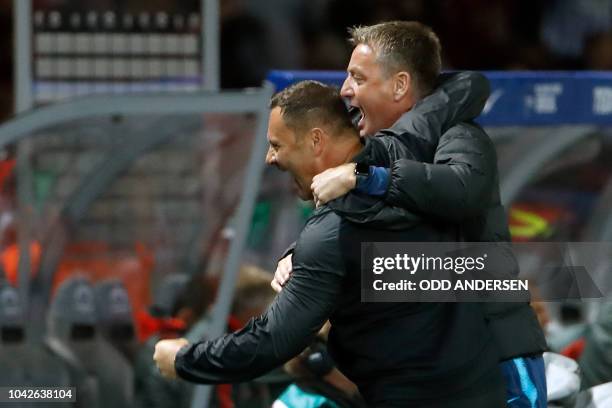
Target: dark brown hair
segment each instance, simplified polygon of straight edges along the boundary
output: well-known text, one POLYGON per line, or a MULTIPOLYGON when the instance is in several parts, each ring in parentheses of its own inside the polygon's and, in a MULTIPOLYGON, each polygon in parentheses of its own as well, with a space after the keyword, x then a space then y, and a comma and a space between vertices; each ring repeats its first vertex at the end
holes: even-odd
POLYGON ((333 136, 345 135, 347 129, 355 130, 350 118, 348 110, 341 97, 337 88, 315 81, 308 80, 299 82, 288 87, 273 96, 270 103, 270 110, 279 107, 285 124, 299 135, 304 131, 322 125, 328 126, 333 136))
POLYGON ((383 68, 387 76, 404 70, 410 73, 420 98, 431 92, 435 86, 437 78, 441 69, 441 46, 437 35, 427 26, 417 22, 394 21, 368 26, 359 26, 348 29, 350 35, 349 42, 354 46, 364 44, 370 46, 377 55, 377 59, 383 68))

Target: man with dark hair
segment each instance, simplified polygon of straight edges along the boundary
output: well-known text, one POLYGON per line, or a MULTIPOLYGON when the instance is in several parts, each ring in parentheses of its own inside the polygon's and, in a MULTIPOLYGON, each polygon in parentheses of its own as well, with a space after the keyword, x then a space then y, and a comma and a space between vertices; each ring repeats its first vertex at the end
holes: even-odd
MULTIPOLYGON (((283 112, 283 119, 287 127, 294 132, 296 140, 280 140, 276 138, 270 138, 270 146, 267 161, 271 160, 273 153, 280 154, 281 160, 275 163, 283 170, 290 172, 294 177, 299 197, 308 201, 312 195, 311 189, 312 177, 312 169, 301 169, 309 164, 307 160, 301 160, 300 156, 311 154, 305 149, 297 149, 289 148, 293 141, 299 148, 304 141, 304 130, 315 128, 315 136, 320 137, 320 128, 313 125, 315 124, 328 126, 334 141, 343 144, 348 143, 355 145, 354 129, 350 118, 347 114, 345 105, 341 99, 327 88, 308 86, 310 82, 303 82, 287 89, 275 95, 272 99, 270 105, 272 112, 283 112), (295 170, 292 166, 299 166, 295 170), (285 160, 285 155, 289 157, 285 160), (302 180, 303 175, 306 179, 302 180)), ((353 155, 357 152, 353 151, 353 155)))
MULTIPOLYGON (((339 369, 356 384, 370 407, 449 407, 491 408, 504 406, 502 379, 497 366, 497 353, 486 325, 480 303, 361 303, 360 268, 362 242, 437 241, 453 240, 458 232, 451 224, 446 229, 427 223, 414 214, 398 219, 395 210, 379 206, 374 198, 347 196, 347 200, 341 200, 317 208, 298 237, 293 258, 293 276, 263 315, 250 321, 243 329, 215 340, 191 344, 175 340, 158 342, 154 358, 163 374, 201 383, 236 382, 256 377, 290 359, 310 344, 325 321, 330 319, 329 350, 339 369), (345 209, 359 207, 358 215, 347 218, 341 215, 345 209), (399 230, 386 229, 391 224, 401 223, 399 230)), ((369 138, 364 146, 346 111, 336 109, 343 103, 334 89, 314 81, 307 81, 289 87, 273 99, 268 129, 269 149, 266 162, 292 173, 302 199, 313 199, 309 184, 314 176, 329 168, 367 157, 387 165, 398 157, 413 157, 401 140, 394 137, 369 138), (318 121, 312 111, 319 111, 324 119, 318 121)))
MULTIPOLYGON (((382 168, 378 162, 353 162, 326 171, 314 177, 312 187, 315 201, 319 205, 341 196, 354 189, 380 199, 390 206, 400 207, 436 221, 455 224, 459 228, 461 240, 468 241, 502 242, 510 241, 506 215, 500 200, 496 153, 492 143, 482 128, 471 122, 455 123, 444 121, 452 112, 462 110, 462 100, 453 97, 451 92, 465 86, 465 82, 458 81, 432 93, 440 70, 440 42, 431 29, 417 22, 388 22, 366 27, 350 29, 350 41, 354 48, 341 92, 358 116, 357 125, 361 136, 392 136, 403 140, 416 157, 400 156, 382 168)), ((527 303, 488 303, 484 306, 487 321, 500 351, 501 368, 507 384, 507 400, 510 407, 546 407, 546 386, 543 360, 541 354, 546 348, 546 341, 533 311, 527 303)), ((291 256, 280 261, 272 285, 277 291, 287 281, 291 268, 291 256)))
POLYGON ((343 130, 352 126, 352 122, 346 114, 346 105, 326 88, 316 88, 312 89, 306 86, 307 82, 305 82, 287 90, 287 92, 279 92, 272 97, 270 104, 271 109, 278 107, 283 111, 287 126, 294 128, 299 135, 306 129, 312 128, 314 123, 329 125, 333 133, 338 133, 338 136, 344 136, 343 130))

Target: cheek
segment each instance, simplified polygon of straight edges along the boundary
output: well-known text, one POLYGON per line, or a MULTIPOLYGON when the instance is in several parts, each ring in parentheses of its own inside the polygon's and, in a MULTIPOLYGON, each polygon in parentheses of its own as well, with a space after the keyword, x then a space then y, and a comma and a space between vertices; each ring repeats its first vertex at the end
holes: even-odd
POLYGON ((355 86, 352 88, 353 90, 354 95, 355 99, 361 100, 362 99, 365 97, 367 97, 367 87, 366 87, 363 85, 359 86, 355 86))
POLYGON ((311 164, 307 157, 301 156, 296 158, 294 162, 294 169, 296 174, 302 181, 306 183, 308 178, 311 173, 311 164))
POLYGON ((366 99, 367 106, 370 111, 377 114, 376 116, 386 115, 385 114, 388 109, 390 103, 392 103, 392 99, 386 94, 379 89, 377 89, 376 92, 368 92, 366 96, 363 97, 366 99))
POLYGON ((282 166, 284 170, 291 172, 292 174, 296 174, 296 170, 299 170, 300 164, 299 158, 296 159, 296 155, 290 152, 286 152, 281 156, 280 161, 282 166))
POLYGON ((360 90, 360 98, 361 104, 365 107, 369 109, 376 108, 380 100, 379 94, 379 90, 374 87, 366 86, 362 86, 360 90))
POLYGON ((282 170, 286 170, 285 161, 285 157, 283 153, 279 153, 277 152, 275 156, 275 162, 278 167, 282 170))

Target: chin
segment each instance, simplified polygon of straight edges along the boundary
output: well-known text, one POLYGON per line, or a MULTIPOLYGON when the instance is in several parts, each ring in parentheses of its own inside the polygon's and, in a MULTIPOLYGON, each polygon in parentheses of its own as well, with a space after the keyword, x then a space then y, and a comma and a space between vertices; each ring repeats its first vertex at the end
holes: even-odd
POLYGON ((373 132, 366 124, 364 127, 359 130, 359 133, 360 137, 364 138, 372 135, 377 132, 373 132))

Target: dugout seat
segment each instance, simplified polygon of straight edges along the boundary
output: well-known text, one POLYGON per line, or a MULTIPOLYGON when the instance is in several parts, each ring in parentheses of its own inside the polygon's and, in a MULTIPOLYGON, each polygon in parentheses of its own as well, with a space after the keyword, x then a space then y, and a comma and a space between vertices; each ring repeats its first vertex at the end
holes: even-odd
POLYGON ((133 376, 132 369, 127 359, 97 332, 97 320, 94 293, 91 285, 88 280, 83 277, 76 276, 68 279, 60 285, 52 302, 47 322, 48 342, 51 348, 76 370, 83 371, 91 386, 90 378, 94 379, 97 386, 90 387, 94 390, 92 397, 96 400, 95 405, 101 408, 110 407, 131 407, 133 402, 133 376))
MULTIPOLYGON (((46 349, 41 342, 37 343, 27 337, 26 313, 18 290, 7 284, 0 284, 0 368, 0 383, 4 386, 25 386, 30 387, 41 386, 70 387, 70 372, 66 366, 46 349)), ((18 406, 27 407, 39 407, 39 403, 22 403, 18 406)), ((59 408, 73 406, 69 403, 54 403, 59 408)), ((6 406, 15 406, 15 403, 6 403, 6 406)), ((1 402, 0 406, 4 406, 1 402)))
POLYGON ((133 317, 133 310, 126 287, 120 279, 109 279, 96 284, 94 290, 97 318, 97 327, 99 327, 101 336, 119 351, 120 351, 129 362, 133 364, 138 346, 135 331, 135 325, 133 317))
POLYGON ((163 278, 158 286, 154 291, 152 304, 149 309, 152 316, 159 318, 164 318, 173 317, 173 310, 177 302, 178 297, 184 292, 190 280, 189 274, 179 273, 178 273, 168 275, 163 278))

